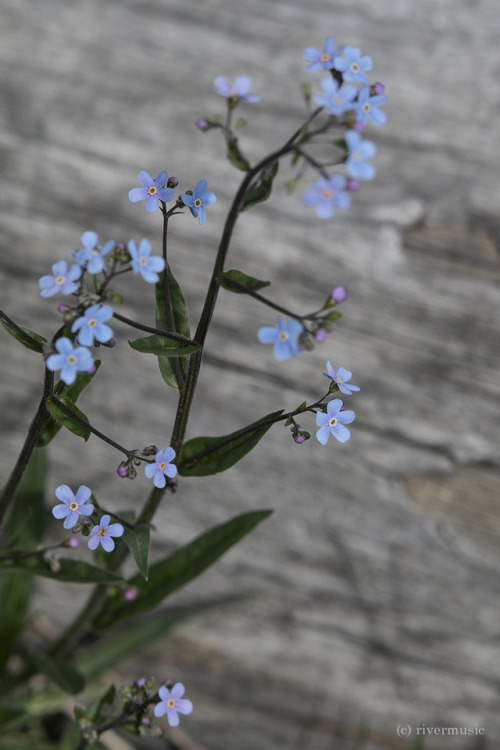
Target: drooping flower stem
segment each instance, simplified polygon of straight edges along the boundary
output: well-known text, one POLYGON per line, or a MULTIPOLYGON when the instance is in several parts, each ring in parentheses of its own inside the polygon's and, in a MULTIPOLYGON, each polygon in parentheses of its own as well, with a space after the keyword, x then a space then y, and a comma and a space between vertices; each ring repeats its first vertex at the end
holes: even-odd
POLYGON ((39 405, 31 424, 24 444, 20 452, 18 459, 4 488, 0 497, 0 526, 2 523, 6 512, 15 495, 20 482, 45 425, 50 415, 46 407, 46 400, 53 393, 54 385, 54 373, 45 368, 43 392, 39 405))

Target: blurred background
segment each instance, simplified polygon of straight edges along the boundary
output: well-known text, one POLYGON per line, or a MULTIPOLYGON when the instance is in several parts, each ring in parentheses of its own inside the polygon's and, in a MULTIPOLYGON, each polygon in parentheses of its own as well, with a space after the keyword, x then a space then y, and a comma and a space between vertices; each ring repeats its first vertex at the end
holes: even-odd
MULTIPOLYGON (((277 408, 290 409, 323 393, 325 360, 354 371, 356 419, 349 444, 293 443, 289 431, 277 425, 237 467, 210 479, 184 479, 158 512, 153 560, 246 509, 274 508, 274 515, 174 601, 187 603, 247 591, 249 599, 186 623, 108 677, 123 683, 144 675, 184 682, 195 709, 175 736, 179 746, 210 750, 331 750, 412 748, 418 726, 484 728, 484 733, 428 738, 425 749, 494 750, 500 739, 500 499, 498 407, 500 239, 497 120, 500 97, 499 6, 496 0, 272 0, 153 0, 3 1, 0 11, 0 164, 1 307, 20 324, 50 338, 58 323, 57 301, 40 299, 37 281, 91 229, 104 241, 148 238, 157 252, 161 250, 161 217, 127 201, 140 169, 176 175, 184 191, 203 177, 218 196, 202 227, 188 214, 172 223, 169 250, 173 272, 184 290, 194 325, 200 310, 226 213, 241 176, 226 160, 219 134, 197 131, 196 118, 224 112, 224 101, 213 92, 213 78, 249 74, 262 103, 241 106, 249 122, 240 139, 251 162, 282 144, 303 119, 300 83, 309 79, 318 91, 322 75, 305 73, 302 52, 333 34, 338 43, 358 46, 375 61, 370 80, 386 84, 388 124, 366 131, 378 147, 376 179, 354 196, 352 209, 321 222, 296 194, 288 197, 278 176, 271 201, 241 216, 228 266, 273 282, 268 294, 275 302, 305 312, 316 309, 336 284, 350 291, 336 332, 312 352, 280 364, 256 338, 258 327, 274 323, 274 314, 251 299, 221 291, 187 436, 226 434, 277 408), (411 738, 398 737, 398 725, 412 728, 411 738)), ((103 369, 79 404, 96 426, 129 447, 168 443, 177 398, 161 379, 154 358, 129 350, 127 329, 115 327, 117 347, 102 351, 103 369)), ((61 483, 90 485, 102 504, 117 509, 138 507, 148 486, 143 476, 131 483, 116 478, 117 454, 93 437, 84 448, 76 436, 61 433, 52 445, 47 517, 56 539, 61 529, 49 519, 54 488, 61 483)), ((17 455, 40 395, 44 363, 2 333, 0 367, 3 430, 0 469, 4 478, 17 455)), ((69 594, 45 580, 38 587, 39 637, 56 631, 80 605, 83 587, 69 594)), ((153 289, 139 279, 123 277, 124 314, 152 323, 153 289)))

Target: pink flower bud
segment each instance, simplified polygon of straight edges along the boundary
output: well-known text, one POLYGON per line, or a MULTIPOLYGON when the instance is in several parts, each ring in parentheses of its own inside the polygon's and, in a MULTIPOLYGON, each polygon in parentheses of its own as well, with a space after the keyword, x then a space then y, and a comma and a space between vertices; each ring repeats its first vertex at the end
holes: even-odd
POLYGON ((347 297, 347 291, 345 287, 341 285, 335 287, 332 291, 330 296, 332 300, 339 304, 344 301, 347 297))

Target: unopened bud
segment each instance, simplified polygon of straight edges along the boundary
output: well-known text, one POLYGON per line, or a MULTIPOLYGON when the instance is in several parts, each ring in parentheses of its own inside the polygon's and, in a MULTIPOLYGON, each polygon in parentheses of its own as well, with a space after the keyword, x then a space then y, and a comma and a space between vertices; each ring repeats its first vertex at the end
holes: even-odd
POLYGON ((210 129, 210 123, 206 118, 200 117, 196 122, 196 127, 202 131, 206 131, 210 129))
POLYGON ((339 304, 344 301, 347 297, 347 291, 345 287, 341 285, 334 287, 332 291, 330 296, 332 300, 339 304))
POLYGON ((373 93, 373 94, 378 95, 383 94, 385 91, 385 85, 380 82, 376 82, 376 83, 372 85, 371 89, 373 93))
POLYGON ((327 331, 323 328, 319 328, 314 335, 315 341, 319 343, 323 342, 326 340, 327 336, 327 331))
POLYGON ((121 464, 120 464, 117 470, 117 472, 118 476, 122 478, 126 477, 128 473, 128 469, 127 464, 123 463, 121 464))
POLYGON ((178 179, 174 176, 173 176, 169 178, 167 182, 167 187, 174 188, 178 185, 178 179))
POLYGON ((360 188, 360 181, 354 178, 349 178, 347 182, 347 190, 351 192, 357 192, 360 188))

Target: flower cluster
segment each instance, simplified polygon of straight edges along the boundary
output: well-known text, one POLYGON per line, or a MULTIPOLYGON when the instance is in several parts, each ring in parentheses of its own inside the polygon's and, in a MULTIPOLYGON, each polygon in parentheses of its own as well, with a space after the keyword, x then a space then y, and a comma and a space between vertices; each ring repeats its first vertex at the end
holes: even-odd
POLYGON ((315 208, 318 218, 329 218, 334 215, 335 209, 347 209, 350 205, 350 193, 359 190, 361 180, 371 180, 375 174, 375 167, 368 161, 376 155, 376 146, 370 141, 363 140, 360 135, 369 122, 379 126, 386 122, 386 115, 380 108, 387 100, 382 83, 370 85, 366 73, 373 69, 372 57, 362 54, 359 48, 345 45, 337 48, 334 37, 328 37, 321 50, 310 46, 304 50, 303 57, 308 63, 306 70, 310 72, 320 70, 331 73, 329 77, 324 77, 320 82, 322 93, 313 95, 316 103, 330 115, 345 132, 341 140, 345 153, 342 159, 346 175, 336 173, 329 176, 317 163, 313 163, 320 173, 320 177, 302 194, 303 202, 315 208))
POLYGON ((200 179, 194 189, 181 194, 172 210, 166 212, 165 204, 174 198, 174 188, 178 183, 177 177, 168 179, 168 173, 162 170, 155 179, 145 170, 141 170, 137 176, 142 188, 134 188, 129 191, 128 196, 133 203, 145 200, 145 207, 147 211, 152 212, 157 211, 162 203, 163 210, 170 215, 178 208, 184 206, 188 207, 192 215, 199 220, 199 224, 203 224, 206 218, 205 207, 216 202, 216 195, 208 189, 207 180, 200 179))
MULTIPOLYGON (((80 486, 75 495, 68 485, 63 484, 56 488, 55 495, 62 502, 52 508, 52 515, 59 520, 64 519, 64 528, 78 531, 79 516, 84 516, 91 520, 94 513, 94 505, 88 502, 92 495, 91 490, 84 485, 80 486)), ((113 551, 115 544, 112 537, 122 537, 125 528, 119 523, 110 524, 110 514, 104 514, 99 521, 94 524, 90 532, 88 547, 94 551, 100 543, 106 552, 113 551)))
POLYGON ((301 351, 310 350, 314 347, 314 343, 321 343, 326 340, 328 334, 335 330, 334 321, 338 320, 342 314, 336 310, 332 309, 342 302, 347 298, 347 291, 343 285, 334 287, 321 309, 299 318, 290 313, 291 318, 288 322, 278 316, 276 326, 265 326, 259 329, 257 336, 261 343, 273 344, 273 353, 276 359, 283 361, 296 356, 301 351))

